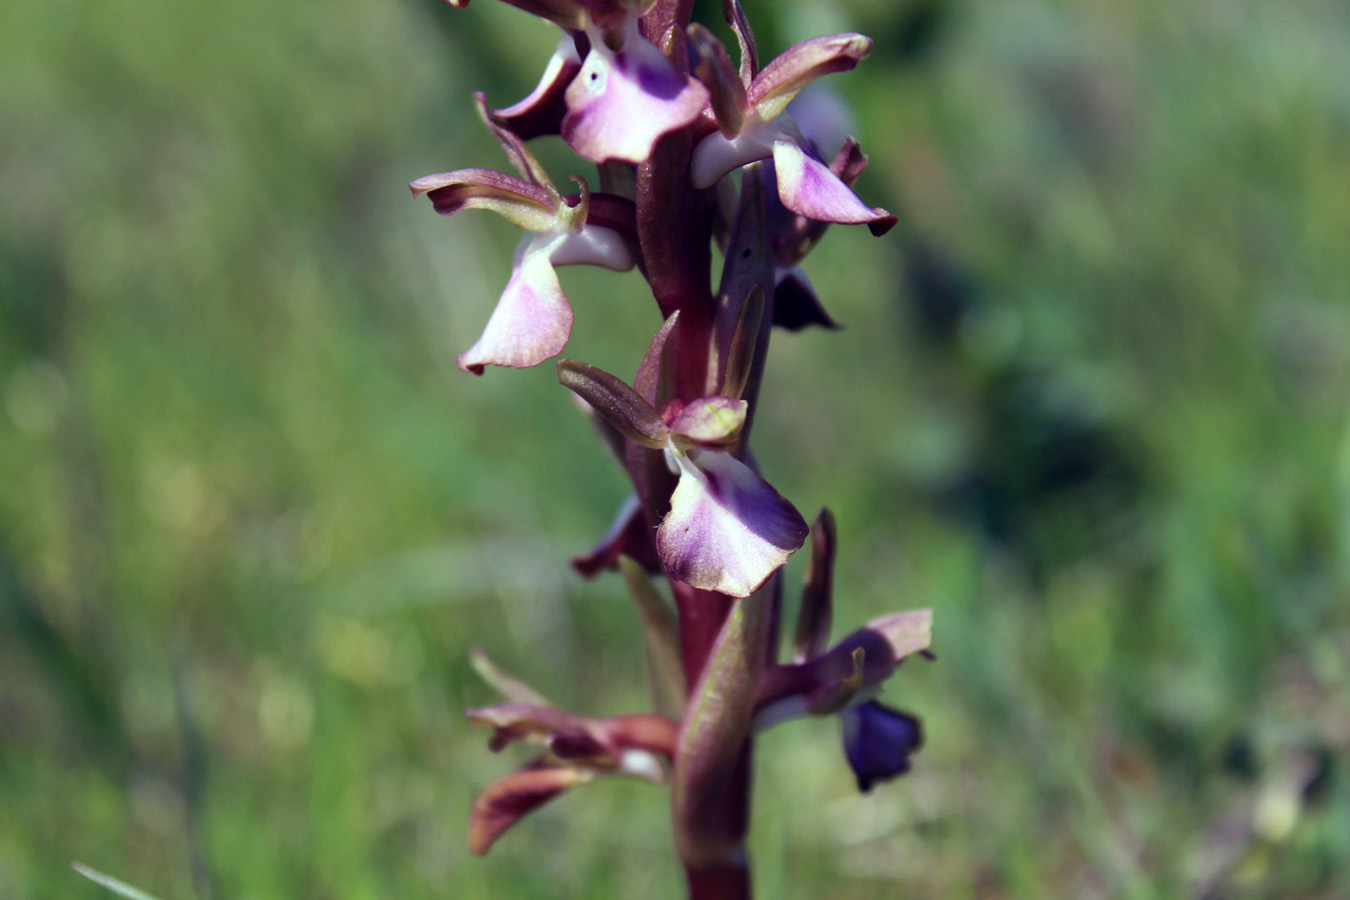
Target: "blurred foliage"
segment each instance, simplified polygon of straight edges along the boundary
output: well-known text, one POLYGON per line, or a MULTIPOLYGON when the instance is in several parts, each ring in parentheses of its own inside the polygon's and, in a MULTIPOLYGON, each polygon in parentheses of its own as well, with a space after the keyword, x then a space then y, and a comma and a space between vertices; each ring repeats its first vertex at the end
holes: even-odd
MULTIPOLYGON (((486 320, 516 238, 507 225, 476 214, 440 221, 402 187, 425 172, 505 164, 471 116, 471 89, 506 104, 528 91, 554 41, 547 27, 500 3, 454 12, 435 0, 201 4, 53 0, 0 7, 0 897, 108 896, 68 868, 77 859, 163 898, 680 897, 662 793, 642 784, 596 784, 531 819, 481 861, 464 850, 464 817, 474 794, 515 762, 490 755, 459 711, 490 699, 466 660, 473 645, 576 710, 611 715, 645 704, 636 616, 613 579, 580 583, 566 563, 603 531, 624 487, 547 367, 470 379, 452 367, 486 320)), ((873 59, 835 82, 873 159, 861 193, 903 217, 891 237, 836 228, 807 266, 843 331, 777 338, 755 444, 766 474, 809 516, 828 503, 840 520, 839 628, 901 606, 935 606, 939 663, 906 666, 890 699, 925 716, 929 742, 909 778, 857 797, 829 721, 788 725, 762 740, 754 852, 762 897, 1343 897, 1350 893, 1350 452, 1345 399, 1350 393, 1350 15, 1343 3, 895 0, 751 4, 764 56, 813 34, 856 28, 879 39, 873 59)), ((569 355, 629 373, 657 322, 638 275, 566 271, 578 321, 569 355)), ((557 177, 586 170, 548 140, 539 153, 557 177)))

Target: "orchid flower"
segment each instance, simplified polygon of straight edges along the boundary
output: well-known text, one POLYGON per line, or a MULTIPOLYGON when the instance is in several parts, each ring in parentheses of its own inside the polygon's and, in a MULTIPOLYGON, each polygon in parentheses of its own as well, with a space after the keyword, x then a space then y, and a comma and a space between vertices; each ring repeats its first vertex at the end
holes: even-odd
POLYGON ((809 530, 797 510, 758 474, 730 452, 746 419, 748 404, 744 400, 721 396, 700 398, 688 404, 672 400, 659 412, 631 386, 606 372, 580 362, 565 359, 558 364, 559 380, 589 403, 611 425, 636 444, 663 452, 671 471, 679 476, 668 510, 656 531, 656 549, 669 576, 697 588, 716 591, 734 597, 750 597, 803 543, 809 530))
POLYGON ((470 721, 494 728, 489 744, 494 753, 517 741, 542 745, 542 753, 526 765, 489 786, 476 800, 470 815, 469 846, 473 853, 482 854, 505 832, 526 815, 570 789, 603 776, 628 776, 660 784, 666 780, 666 769, 674 753, 677 725, 669 719, 655 714, 638 714, 599 720, 577 716, 553 707, 533 690, 500 670, 477 650, 472 660, 481 675, 506 696, 507 703, 466 711, 470 721))
POLYGON ((808 140, 784 110, 800 90, 824 74, 851 69, 871 52, 871 40, 863 35, 850 33, 814 38, 790 47, 745 84, 745 73, 731 71, 724 52, 711 34, 698 27, 690 30, 700 54, 700 74, 712 88, 712 103, 720 130, 704 137, 695 149, 690 170, 695 188, 711 187, 732 170, 758 160, 772 158, 781 202, 791 211, 814 221, 847 224, 867 224, 874 234, 882 234, 894 225, 897 219, 884 209, 867 207, 831 167, 817 157, 808 140))
MULTIPOLYGON (((559 125, 563 138, 580 156, 597 163, 613 160, 636 164, 646 161, 658 139, 695 121, 707 106, 708 91, 700 82, 680 72, 660 50, 640 34, 638 20, 655 5, 655 0, 506 0, 514 6, 553 22, 564 32, 538 86, 526 99, 498 113, 525 137, 544 133, 562 93, 566 111, 559 125)), ((467 6, 468 0, 449 0, 453 6, 467 6)))
POLYGON ((414 196, 428 195, 438 213, 448 216, 469 208, 487 208, 526 230, 515 252, 511 277, 480 339, 456 360, 462 370, 481 375, 487 365, 529 368, 561 352, 570 334, 574 315, 555 273, 556 266, 590 264, 622 272, 635 264, 624 235, 633 229, 631 202, 609 194, 591 194, 583 179, 575 178, 581 193, 568 197, 561 195, 520 141, 488 113, 483 95, 477 95, 480 112, 524 178, 484 169, 464 169, 422 177, 409 184, 414 196))
POLYGON ((825 509, 813 526, 811 557, 798 620, 793 663, 768 668, 761 679, 756 706, 756 727, 760 732, 788 720, 805 716, 838 715, 841 721, 845 754, 861 792, 868 792, 875 783, 895 778, 910 770, 909 757, 923 745, 923 729, 918 718, 875 701, 875 695, 908 656, 917 653, 930 657, 932 613, 926 609, 898 612, 877 619, 825 650, 832 617, 832 575, 835 547, 834 517, 825 509))

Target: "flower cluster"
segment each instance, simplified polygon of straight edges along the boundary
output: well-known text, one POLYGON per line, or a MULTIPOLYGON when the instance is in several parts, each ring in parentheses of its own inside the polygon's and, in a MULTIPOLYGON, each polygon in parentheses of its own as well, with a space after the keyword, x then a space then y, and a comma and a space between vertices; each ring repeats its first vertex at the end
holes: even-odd
POLYGON ((581 361, 561 359, 557 378, 579 398, 635 489, 601 543, 573 563, 585 576, 620 568, 641 611, 652 676, 664 698, 661 712, 595 720, 565 713, 480 658, 480 669, 505 696, 503 705, 470 711, 470 719, 494 728, 493 750, 522 740, 543 746, 533 761, 486 790, 472 812, 470 846, 482 853, 521 816, 576 785, 610 774, 671 783, 676 841, 693 895, 750 896, 743 849, 749 793, 748 750, 757 732, 796 715, 839 715, 847 757, 862 791, 906 771, 923 738, 917 718, 877 703, 875 693, 907 655, 927 651, 931 624, 927 610, 881 617, 829 649, 835 536, 828 512, 811 529, 796 508, 762 477, 748 445, 772 330, 834 325, 800 266, 829 224, 864 224, 878 236, 896 224, 894 215, 864 203, 852 190, 868 161, 852 137, 828 157, 809 122, 807 87, 826 74, 850 70, 870 54, 871 39, 851 32, 803 41, 761 67, 753 34, 738 0, 725 0, 726 20, 737 42, 738 63, 708 28, 691 21, 692 0, 506 0, 560 29, 558 46, 535 90, 515 104, 497 109, 475 94, 479 115, 504 152, 514 173, 468 168, 419 178, 410 187, 444 216, 475 208, 492 210, 523 229, 509 278, 480 338, 457 359, 461 369, 481 376, 488 366, 531 368, 564 352, 574 315, 556 270, 570 264, 641 272, 651 290, 661 322, 630 382, 581 361), (792 661, 776 662, 782 594, 778 570, 810 537, 812 553, 792 661), (559 135, 581 158, 598 165, 596 185, 575 177, 575 193, 562 193, 527 148, 528 140, 559 135), (651 575, 664 577, 674 608, 652 586, 651 575), (713 284, 712 248, 724 259, 718 284, 713 284))

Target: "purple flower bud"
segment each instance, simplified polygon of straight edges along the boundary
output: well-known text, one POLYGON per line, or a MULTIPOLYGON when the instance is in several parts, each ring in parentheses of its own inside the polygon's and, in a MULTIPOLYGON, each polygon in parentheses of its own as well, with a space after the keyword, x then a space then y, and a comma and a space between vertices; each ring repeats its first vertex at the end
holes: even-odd
POLYGON ((910 756, 923 745, 923 734, 920 720, 912 715, 894 709, 874 701, 847 708, 839 713, 842 725, 845 754, 856 778, 859 790, 868 793, 874 784, 893 779, 911 770, 910 756))

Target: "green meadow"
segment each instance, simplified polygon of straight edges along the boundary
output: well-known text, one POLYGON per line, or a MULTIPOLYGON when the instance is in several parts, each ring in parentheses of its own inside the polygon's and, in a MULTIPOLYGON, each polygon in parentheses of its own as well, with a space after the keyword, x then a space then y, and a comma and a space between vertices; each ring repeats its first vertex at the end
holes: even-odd
MULTIPOLYGON (((473 115, 472 90, 506 106, 529 92, 557 38, 546 24, 491 0, 458 11, 437 0, 163 1, 0 3, 0 899, 113 897, 70 869, 77 860, 165 900, 681 898, 663 789, 618 779, 587 786, 526 820, 482 860, 465 849, 466 813, 477 792, 529 757, 518 747, 494 756, 462 710, 495 701, 468 661, 473 646, 569 710, 609 716, 647 707, 639 620, 616 575, 582 581, 568 562, 599 539, 626 485, 549 366, 473 377, 456 370, 505 284, 518 232, 487 213, 440 218, 405 185, 424 173, 508 164, 473 115)), ((810 519, 827 505, 839 519, 836 634, 895 608, 933 607, 937 661, 912 660, 887 687, 886 701, 923 716, 928 741, 909 776, 859 796, 831 720, 794 721, 760 740, 753 847, 756 886, 764 900, 1163 898, 1336 900, 1350 896, 1350 59, 1350 10, 1337 1, 757 0, 748 6, 764 60, 807 36, 854 29, 875 37, 875 54, 854 72, 829 77, 871 159, 858 193, 902 217, 890 236, 835 226, 805 266, 840 330, 775 334, 753 445, 766 477, 810 519)), ((639 275, 571 268, 560 276, 577 314, 568 354, 628 377, 660 320, 639 275)), ((537 146, 556 182, 587 170, 554 138, 537 146)), ((805 565, 795 557, 786 570, 790 614, 805 565)), ((720 22, 720 3, 699 1, 702 20, 720 22)))

